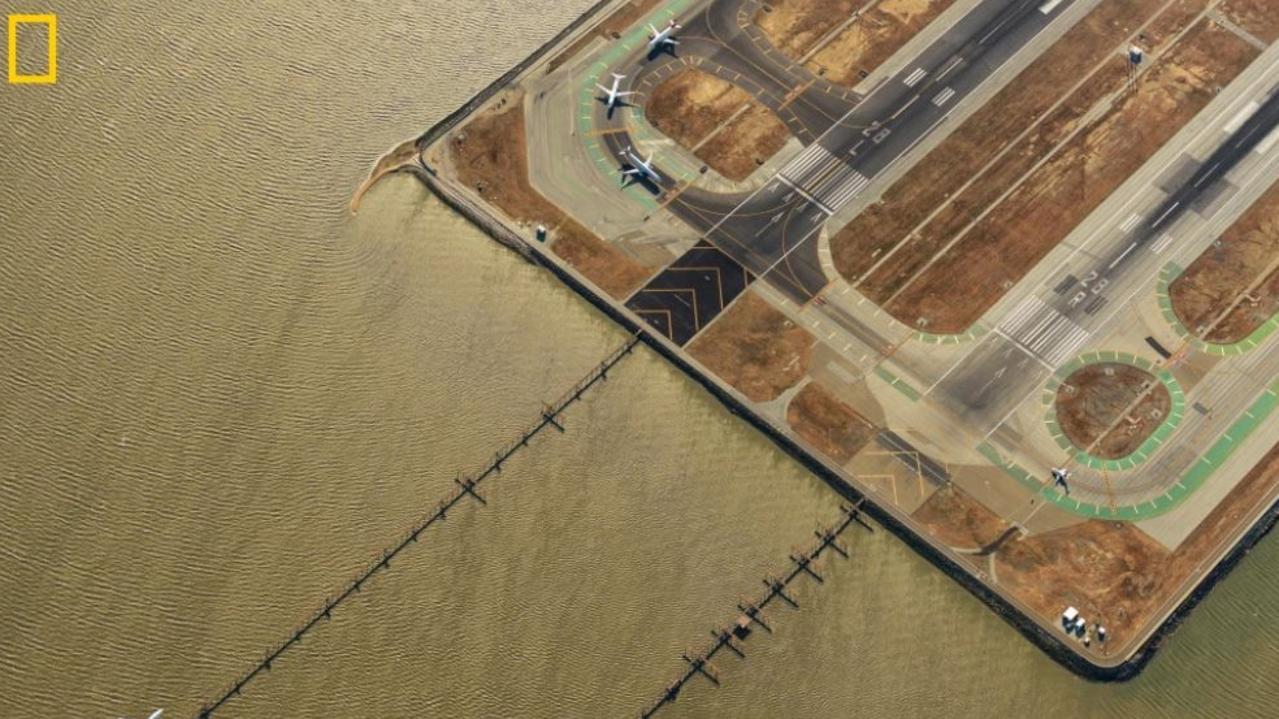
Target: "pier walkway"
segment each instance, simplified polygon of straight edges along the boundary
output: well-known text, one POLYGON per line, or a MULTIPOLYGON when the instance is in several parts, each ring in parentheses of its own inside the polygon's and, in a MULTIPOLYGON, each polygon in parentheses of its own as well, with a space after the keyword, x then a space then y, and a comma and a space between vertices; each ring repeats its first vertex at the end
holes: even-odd
POLYGON ((481 482, 499 473, 503 463, 522 448, 527 447, 528 441, 550 427, 564 433, 559 417, 570 406, 580 400, 591 387, 607 378, 608 372, 630 354, 641 339, 636 333, 601 362, 559 399, 545 407, 539 420, 521 434, 519 438, 498 452, 482 471, 472 476, 458 476, 455 480, 456 487, 396 542, 361 572, 335 596, 326 599, 323 605, 305 622, 292 632, 284 642, 268 651, 251 669, 221 691, 216 698, 202 706, 197 715, 198 719, 208 719, 231 699, 242 694, 245 687, 262 673, 271 670, 272 664, 323 620, 327 620, 338 607, 355 594, 379 571, 389 569, 391 561, 411 544, 417 542, 419 535, 436 522, 444 519, 447 513, 467 497, 485 506, 488 502, 476 491, 481 482))
POLYGON ((805 552, 791 554, 790 559, 792 565, 788 573, 782 577, 764 577, 766 590, 758 601, 737 604, 742 613, 730 628, 711 629, 712 641, 709 648, 700 653, 686 653, 681 656, 687 666, 681 675, 667 687, 661 696, 641 713, 641 719, 650 719, 664 706, 675 701, 686 683, 699 674, 718 687, 720 683, 717 671, 710 662, 721 650, 728 650, 742 659, 746 656, 733 640, 744 640, 751 632, 752 625, 757 625, 770 634, 772 629, 764 615, 764 609, 775 600, 779 599, 798 610, 798 602, 786 593, 786 589, 800 576, 806 574, 819 582, 825 581, 813 566, 817 559, 829 548, 846 558, 850 555, 837 539, 854 522, 869 531, 874 531, 861 519, 860 501, 857 505, 843 506, 843 518, 837 526, 813 532, 818 540, 816 546, 805 552))

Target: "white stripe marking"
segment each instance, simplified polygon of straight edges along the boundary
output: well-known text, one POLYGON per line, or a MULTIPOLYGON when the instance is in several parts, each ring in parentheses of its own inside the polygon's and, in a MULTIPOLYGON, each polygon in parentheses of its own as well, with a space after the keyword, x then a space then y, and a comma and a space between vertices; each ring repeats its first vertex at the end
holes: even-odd
POLYGON ((1243 125, 1260 107, 1260 103, 1256 101, 1252 101, 1245 107, 1224 126, 1223 131, 1228 134, 1232 134, 1239 130, 1243 125))
POLYGON ((1116 266, 1137 246, 1137 242, 1132 242, 1119 257, 1114 260, 1108 267, 1108 270, 1112 269, 1116 266))
POLYGON ((781 179, 793 188, 803 197, 810 202, 811 202, 828 215, 832 215, 835 213, 811 196, 804 190, 784 176, 781 176, 781 179))
POLYGON ((1051 13, 1054 9, 1060 5, 1063 0, 1050 0, 1040 7, 1039 10, 1042 14, 1047 15, 1051 13))
POLYGON ((1257 146, 1256 151, 1259 154, 1264 154, 1269 151, 1274 144, 1279 141, 1279 127, 1270 132, 1262 142, 1257 146))
POLYGON ((1130 232, 1141 220, 1141 215, 1134 213, 1124 223, 1120 225, 1119 229, 1124 233, 1130 232))
POLYGON ((939 107, 943 106, 947 102, 956 94, 955 90, 949 87, 947 87, 934 98, 933 104, 939 107))
POLYGON ((906 86, 911 87, 915 85, 927 75, 927 71, 922 68, 918 68, 902 81, 906 86))
POLYGON ((1168 216, 1180 206, 1180 201, 1176 201, 1150 226, 1153 228, 1158 227, 1168 216))

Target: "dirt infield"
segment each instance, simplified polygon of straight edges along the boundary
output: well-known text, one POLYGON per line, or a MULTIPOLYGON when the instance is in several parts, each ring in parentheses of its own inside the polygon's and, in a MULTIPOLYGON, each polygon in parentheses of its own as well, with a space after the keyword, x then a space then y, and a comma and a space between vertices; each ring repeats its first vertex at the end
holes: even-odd
POLYGON ((1145 28, 1137 44, 1150 52, 1158 51, 1184 29, 1190 26, 1194 21, 1210 4, 1212 0, 1176 0, 1145 28))
POLYGON ((1208 20, 1200 22, 1106 112, 1086 126, 1004 200, 888 302, 887 310, 896 318, 911 325, 921 324, 938 334, 964 332, 1137 169, 1212 100, 1218 91, 1255 59, 1260 52, 1233 33, 1208 20))
POLYGON ((652 93, 645 110, 648 119, 658 130, 692 152, 720 175, 736 181, 743 180, 785 145, 790 133, 784 123, 766 107, 742 89, 716 76, 690 67, 681 70, 658 86, 652 93))
POLYGON ((1256 37, 1268 43, 1272 43, 1279 39, 1279 4, 1271 0, 1225 0, 1220 7, 1222 14, 1256 37))
POLYGON ((755 402, 771 401, 800 380, 806 373, 815 340, 810 334, 795 324, 752 291, 748 290, 688 347, 688 352, 711 371, 755 402))
POLYGON ((1171 404, 1171 397, 1167 389, 1151 374, 1137 367, 1121 363, 1099 363, 1087 365, 1074 373, 1058 388, 1055 403, 1058 422, 1065 434, 1076 447, 1089 450, 1090 454, 1107 459, 1116 459, 1132 454, 1167 417, 1171 404))
MULTIPOLYGON (((1130 30, 1151 19, 1162 5, 1164 0, 1110 0, 1098 6, 1071 29, 885 192, 882 201, 868 208, 830 240, 834 263, 842 276, 854 283, 885 254, 904 239, 935 209, 946 204, 959 186, 973 178, 1020 134, 1047 113, 1081 78, 1081 74, 1114 56, 1130 30)), ((1112 79, 1095 80, 1087 94, 1094 96, 1113 90, 1112 79)), ((981 202, 965 199, 954 212, 972 216, 981 208, 964 210, 962 206, 979 206, 981 202)), ((1083 99, 1071 101, 1072 106, 1092 105, 1083 99)), ((1074 124, 1067 122, 1063 130, 1069 132, 1074 124)), ((878 296, 885 299, 887 284, 878 296)))
POLYGON ((787 409, 787 423, 810 444, 827 456, 841 463, 848 461, 874 436, 875 427, 850 407, 839 400, 826 388, 817 381, 813 381, 804 387, 792 400, 787 409))
POLYGON ((912 514, 912 518, 927 528, 932 535, 948 546, 965 551, 975 551, 992 544, 1009 526, 1007 522, 953 484, 948 484, 937 491, 912 514))
POLYGON ((862 18, 848 26, 817 52, 806 65, 808 69, 834 83, 852 87, 888 59, 910 39, 950 6, 956 0, 883 0, 863 14, 862 18))
POLYGON ((1067 604, 1077 607, 1089 621, 1099 621, 1108 628, 1113 653, 1119 654, 1144 626, 1160 618, 1165 603, 1178 597, 1188 579, 1196 579, 1207 561, 1241 530, 1253 511, 1272 504, 1279 481, 1279 446, 1274 447, 1174 551, 1170 552, 1129 523, 1092 521, 1036 536, 1018 539, 1003 546, 997 554, 996 567, 999 583, 1048 621, 1055 621, 1067 604))
POLYGON ((452 137, 449 143, 449 159, 460 181, 477 192, 482 198, 500 209, 516 222, 526 227, 544 223, 551 231, 552 250, 598 286, 616 298, 624 298, 652 274, 651 270, 607 243, 571 218, 531 187, 528 180, 526 139, 523 109, 520 95, 513 95, 502 101, 494 108, 478 115, 452 137))
POLYGON ((1108 629, 1108 644, 1121 646, 1145 625, 1174 582, 1167 572, 1170 552, 1131 524, 1091 520, 1074 526, 1030 537, 1015 538, 1000 549, 996 556, 995 568, 1000 584, 1030 606, 1046 620, 1058 617, 1067 606, 1075 606, 1089 622, 1098 621, 1108 629))
POLYGON ((1169 292, 1173 308, 1182 324, 1207 341, 1226 344, 1241 341, 1279 311, 1279 272, 1272 267, 1279 256, 1279 182, 1269 189, 1210 247, 1193 262, 1172 284, 1169 292))
POLYGON ((873 0, 765 0, 764 6, 754 20, 772 44, 780 51, 795 60, 799 60, 810 51, 826 36, 849 18, 853 12, 869 4, 873 0))
POLYGON ((617 249, 570 220, 565 225, 561 225, 551 247, 552 251, 609 294, 618 299, 625 299, 652 274, 653 270, 634 261, 617 249))

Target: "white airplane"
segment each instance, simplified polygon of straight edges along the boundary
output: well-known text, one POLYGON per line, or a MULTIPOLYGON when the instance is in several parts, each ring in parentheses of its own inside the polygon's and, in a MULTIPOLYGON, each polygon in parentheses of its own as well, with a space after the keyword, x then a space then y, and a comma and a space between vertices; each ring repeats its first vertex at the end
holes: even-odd
POLYGON ((619 154, 630 168, 622 171, 623 176, 633 178, 638 181, 646 180, 656 184, 662 182, 662 177, 652 166, 652 154, 646 160, 639 157, 632 148, 628 148, 619 154))
POLYGON ((667 27, 659 31, 654 25, 650 24, 651 33, 649 37, 648 47, 650 52, 654 52, 663 49, 667 46, 673 46, 678 45, 678 40, 672 35, 683 27, 677 23, 672 18, 667 27))
POLYGON ((611 88, 606 87, 597 83, 597 88, 606 94, 606 106, 610 111, 616 108, 622 98, 632 95, 637 94, 637 91, 620 91, 620 84, 627 76, 612 73, 613 83, 611 88))
POLYGON ((149 715, 148 719, 159 719, 163 713, 164 709, 156 709, 153 713, 149 715))
POLYGON ((1067 481, 1070 476, 1070 472, 1064 468, 1051 468, 1051 474, 1054 486, 1058 486, 1062 487, 1066 494, 1070 493, 1069 487, 1067 481))

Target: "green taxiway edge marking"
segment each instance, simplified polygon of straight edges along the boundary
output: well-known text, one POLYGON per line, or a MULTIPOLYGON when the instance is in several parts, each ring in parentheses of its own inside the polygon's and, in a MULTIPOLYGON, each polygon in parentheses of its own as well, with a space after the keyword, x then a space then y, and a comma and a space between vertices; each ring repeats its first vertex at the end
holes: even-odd
MULTIPOLYGON (((590 67, 593 72, 588 72, 583 80, 582 95, 583 107, 593 108, 595 87, 601 76, 641 43, 647 43, 647 26, 675 16, 691 7, 698 0, 672 0, 635 23, 629 32, 617 40, 613 40, 590 67)), ((672 174, 682 176, 675 178, 687 182, 697 177, 691 174, 684 163, 676 163, 673 159, 663 158, 662 168, 672 174)), ((658 202, 641 189, 635 190, 635 185, 628 188, 627 195, 650 211, 657 211, 658 202)), ((610 169, 607 174, 611 175, 612 164, 597 143, 584 143, 587 153, 599 164, 610 169)), ((594 130, 593 115, 588 115, 578 121, 578 132, 580 137, 590 137, 594 130)), ((635 134, 637 139, 648 130, 647 124, 640 111, 635 134)), ((646 137, 652 139, 650 132, 646 137)))
POLYGON ((912 386, 887 370, 879 366, 875 367, 875 374, 912 401, 917 401, 921 398, 921 394, 912 386))
POLYGON ((1128 471, 1147 460, 1174 430, 1184 415, 1185 395, 1179 383, 1169 372, 1158 367, 1148 360, 1129 353, 1110 350, 1102 350, 1079 355, 1058 369, 1048 384, 1049 391, 1044 393, 1043 402, 1046 406, 1045 423, 1059 446, 1073 453, 1074 460, 1085 466, 1102 471, 1128 471), (1088 365, 1102 362, 1128 364, 1154 375, 1169 392, 1171 404, 1168 414, 1160 425, 1128 456, 1116 459, 1108 459, 1088 454, 1076 447, 1067 439, 1065 445, 1058 437, 1065 435, 1058 421, 1055 404, 1056 391, 1069 376, 1088 365))
POLYGON ((1185 269, 1174 263, 1170 262, 1161 270, 1156 288, 1156 294, 1160 307, 1161 313, 1180 337, 1204 353, 1220 356, 1231 356, 1243 354, 1255 348, 1279 328, 1279 313, 1273 316, 1246 337, 1234 343, 1224 344, 1208 342, 1197 337, 1181 322, 1172 306, 1170 287, 1173 281, 1183 273, 1185 269))
POLYGON ((1149 519, 1167 512, 1177 506, 1201 486, 1233 453, 1279 406, 1279 380, 1275 380, 1187 471, 1173 487, 1164 494, 1134 505, 1121 505, 1113 508, 1080 501, 1047 486, 1018 464, 1003 457, 995 447, 986 442, 981 443, 976 449, 991 463, 1044 499, 1079 515, 1096 518, 1114 518, 1132 521, 1149 519))

